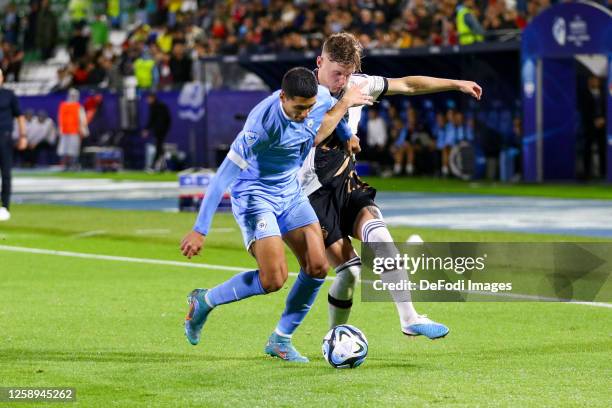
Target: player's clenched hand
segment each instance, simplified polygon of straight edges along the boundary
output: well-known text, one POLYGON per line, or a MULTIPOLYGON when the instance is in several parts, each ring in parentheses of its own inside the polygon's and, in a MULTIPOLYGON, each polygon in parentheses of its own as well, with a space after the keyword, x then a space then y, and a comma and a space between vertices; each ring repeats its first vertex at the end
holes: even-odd
POLYGON ((181 245, 181 251, 183 255, 190 259, 194 256, 199 254, 204 244, 205 236, 196 231, 192 231, 183 238, 181 245))
POLYGON ((367 105, 373 105, 373 97, 365 93, 363 89, 367 85, 367 81, 365 81, 358 85, 349 85, 345 93, 342 98, 350 107, 356 106, 367 105))
POLYGON ((353 135, 349 141, 347 143, 347 150, 349 154, 357 154, 361 151, 360 144, 360 139, 355 135, 353 135))
POLYGON ((482 89, 477 83, 470 81, 457 81, 458 90, 473 97, 478 100, 480 100, 482 95, 482 89))

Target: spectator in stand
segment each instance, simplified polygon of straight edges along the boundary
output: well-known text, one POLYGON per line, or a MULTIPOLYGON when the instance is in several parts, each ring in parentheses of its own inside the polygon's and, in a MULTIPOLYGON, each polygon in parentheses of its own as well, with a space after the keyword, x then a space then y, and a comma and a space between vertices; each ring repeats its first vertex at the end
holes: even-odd
POLYGON ((137 82, 138 88, 145 90, 155 89, 157 85, 157 80, 156 75, 157 71, 155 69, 155 60, 150 56, 148 52, 144 52, 143 55, 134 62, 134 72, 137 82))
POLYGON ((412 147, 410 144, 410 136, 408 127, 399 118, 395 118, 390 127, 390 133, 392 145, 391 145, 390 150, 394 160, 393 174, 397 176, 401 174, 403 167, 405 170, 406 174, 413 174, 413 165, 411 160, 412 152, 412 147))
POLYGON ((77 24, 74 29, 72 36, 69 41, 67 45, 72 62, 80 60, 87 55, 89 43, 89 37, 88 32, 84 29, 82 24, 77 24))
POLYGON ((463 0, 462 4, 458 5, 457 10, 456 23, 459 40, 459 45, 469 45, 475 43, 484 41, 484 30, 477 17, 478 9, 476 9, 474 0, 463 0))
POLYGON ((436 142, 426 130, 425 126, 421 122, 417 122, 413 133, 411 139, 412 150, 409 158, 409 162, 413 167, 415 172, 418 170, 426 172, 434 172, 441 167, 439 167, 439 162, 436 150, 436 142))
POLYGON ((73 70, 72 75, 72 84, 77 87, 87 85, 89 82, 89 77, 90 71, 92 67, 89 61, 84 57, 76 66, 73 70))
POLYGON ((369 160, 375 161, 381 164, 386 164, 388 155, 387 150, 388 133, 387 132, 387 125, 384 120, 380 115, 377 109, 369 109, 368 113, 366 146, 366 150, 363 155, 369 160))
POLYGON ((19 82, 24 55, 23 51, 7 41, 2 40, 0 47, 0 67, 4 73, 4 78, 19 82))
POLYGON ((440 112, 436 114, 436 123, 434 129, 434 137, 436 140, 436 146, 440 153, 441 161, 441 172, 443 176, 448 175, 448 170, 450 151, 454 142, 454 134, 452 124, 449 119, 452 118, 452 113, 446 115, 440 112))
POLYGON ((15 4, 11 2, 6 5, 2 22, 2 28, 3 40, 13 45, 17 45, 19 40, 20 31, 21 25, 21 20, 15 4))
POLYGON ((169 62, 169 66, 173 81, 177 86, 192 81, 192 61, 190 56, 185 53, 185 44, 182 42, 177 42, 173 45, 172 56, 169 62))
POLYGON ((40 4, 37 0, 31 3, 29 12, 27 15, 27 20, 26 27, 24 35, 24 51, 30 51, 36 49, 36 33, 38 16, 39 14, 40 4))
POLYGON ((28 143, 27 148, 24 152, 24 163, 26 167, 35 167, 38 162, 38 158, 41 152, 50 149, 55 142, 56 137, 55 128, 52 120, 47 115, 45 111, 39 111, 37 115, 33 117, 33 112, 26 111, 26 120, 27 124, 26 129, 28 143), (28 114, 30 114, 30 118, 28 120, 28 114))

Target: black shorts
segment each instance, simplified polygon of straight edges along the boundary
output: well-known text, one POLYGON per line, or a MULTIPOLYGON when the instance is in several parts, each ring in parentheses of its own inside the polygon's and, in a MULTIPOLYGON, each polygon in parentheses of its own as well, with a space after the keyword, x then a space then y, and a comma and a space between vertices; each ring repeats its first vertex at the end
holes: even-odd
POLYGON ((327 248, 340 239, 348 237, 352 235, 355 221, 360 211, 364 208, 370 206, 376 206, 375 201, 376 190, 367 184, 363 183, 349 193, 346 185, 336 188, 322 187, 309 196, 310 202, 319 220, 323 233, 325 247, 327 248))

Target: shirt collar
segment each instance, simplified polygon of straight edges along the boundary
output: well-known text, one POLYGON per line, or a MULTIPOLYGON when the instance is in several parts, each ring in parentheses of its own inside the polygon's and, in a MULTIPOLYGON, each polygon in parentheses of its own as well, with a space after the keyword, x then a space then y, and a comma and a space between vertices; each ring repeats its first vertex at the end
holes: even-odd
POLYGON ((282 102, 279 97, 279 107, 282 114, 284 118, 290 121, 292 121, 292 119, 288 116, 284 110, 283 105, 282 107, 282 102))

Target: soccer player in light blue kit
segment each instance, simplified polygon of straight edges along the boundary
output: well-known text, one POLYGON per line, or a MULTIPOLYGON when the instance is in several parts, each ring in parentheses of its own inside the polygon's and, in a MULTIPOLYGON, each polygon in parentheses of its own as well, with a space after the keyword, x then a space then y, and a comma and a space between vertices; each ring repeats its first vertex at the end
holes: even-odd
POLYGON ((299 183, 297 173, 310 150, 324 117, 328 114, 334 127, 339 123, 340 137, 348 141, 353 134, 343 118, 350 106, 372 103, 372 98, 363 94, 358 86, 350 89, 337 104, 326 88, 319 86, 313 72, 305 68, 294 68, 286 73, 282 82, 282 88, 261 102, 251 111, 241 132, 233 143, 229 152, 208 189, 193 230, 183 240, 180 251, 189 258, 200 253, 214 213, 224 191, 231 186, 233 214, 241 228, 245 246, 257 261, 258 269, 241 273, 212 289, 195 289, 188 295, 189 309, 185 322, 185 335, 193 346, 199 343, 201 330, 210 312, 217 306, 251 297, 277 291, 284 285, 288 275, 283 239, 298 258, 301 268, 297 279, 288 296, 285 309, 277 326, 264 349, 267 354, 289 361, 308 362, 292 345, 291 336, 305 317, 313 303, 327 273, 328 268, 322 234, 317 217, 299 183))

